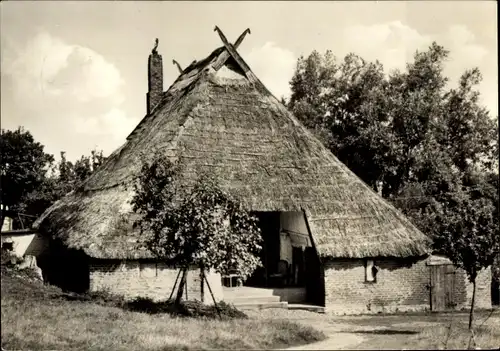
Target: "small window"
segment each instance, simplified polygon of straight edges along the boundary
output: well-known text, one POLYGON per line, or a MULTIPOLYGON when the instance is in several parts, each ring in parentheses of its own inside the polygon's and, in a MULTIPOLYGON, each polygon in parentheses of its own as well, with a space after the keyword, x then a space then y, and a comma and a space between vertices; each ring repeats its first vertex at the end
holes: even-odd
POLYGON ((368 259, 366 260, 365 269, 365 282, 370 283, 376 283, 376 278, 378 271, 377 267, 375 265, 374 260, 368 259))
POLYGON ((2 248, 6 251, 13 251, 13 242, 4 242, 2 246, 2 248))

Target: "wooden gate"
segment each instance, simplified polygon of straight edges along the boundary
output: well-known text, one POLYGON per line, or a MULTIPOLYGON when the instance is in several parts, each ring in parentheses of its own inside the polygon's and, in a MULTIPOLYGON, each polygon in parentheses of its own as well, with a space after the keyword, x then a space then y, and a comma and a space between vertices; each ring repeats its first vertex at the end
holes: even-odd
POLYGON ((431 311, 443 311, 452 309, 456 306, 455 295, 456 268, 452 265, 447 264, 445 265, 438 265, 430 266, 431 274, 430 280, 431 286, 431 311))

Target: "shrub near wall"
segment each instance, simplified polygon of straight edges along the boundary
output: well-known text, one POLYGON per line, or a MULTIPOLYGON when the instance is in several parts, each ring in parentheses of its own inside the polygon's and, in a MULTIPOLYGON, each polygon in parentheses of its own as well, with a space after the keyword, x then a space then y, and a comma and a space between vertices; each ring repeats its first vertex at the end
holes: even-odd
MULTIPOLYGON (((160 301, 168 299, 174 286, 179 270, 165 265, 164 263, 158 263, 150 261, 134 260, 121 261, 101 260, 93 260, 90 265, 90 291, 107 291, 111 293, 121 295, 128 299, 133 299, 137 297, 142 297, 149 298, 155 301, 160 301)), ((183 298, 191 300, 201 300, 201 287, 200 270, 194 267, 189 270, 187 281, 187 296, 185 292, 183 298)), ((223 296, 220 274, 212 272, 205 272, 216 301, 222 300, 223 296)), ((214 302, 205 283, 204 290, 204 302, 210 304, 214 302)))

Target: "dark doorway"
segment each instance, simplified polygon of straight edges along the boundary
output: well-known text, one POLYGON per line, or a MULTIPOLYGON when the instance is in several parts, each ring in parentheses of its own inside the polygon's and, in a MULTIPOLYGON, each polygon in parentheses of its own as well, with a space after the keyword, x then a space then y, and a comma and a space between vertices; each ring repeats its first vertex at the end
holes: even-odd
POLYGON ((263 241, 260 256, 263 266, 259 268, 249 277, 245 283, 245 285, 257 287, 268 287, 270 284, 270 276, 277 272, 279 260, 280 260, 280 238, 279 234, 280 228, 280 212, 259 212, 254 213, 258 218, 259 222, 258 224, 261 231, 263 241))
POLYGON ((50 284, 55 285, 66 291, 81 293, 88 291, 90 284, 89 257, 80 250, 75 250, 66 248, 59 242, 51 242, 49 250, 46 254, 37 258, 38 264, 42 270, 44 281, 50 284))
POLYGON ((324 306, 325 302, 325 295, 324 278, 323 269, 317 253, 315 247, 307 247, 305 251, 305 283, 307 295, 307 302, 319 306, 324 306))
POLYGON ((497 306, 499 306, 500 304, 500 282, 494 278, 492 278, 491 287, 491 293, 492 305, 497 306))
POLYGON ((264 267, 259 268, 244 282, 244 286, 260 288, 273 288, 275 294, 283 294, 285 299, 292 298, 301 303, 305 302, 319 306, 325 306, 325 292, 323 268, 315 248, 306 246, 296 238, 292 238, 288 230, 284 230, 281 234, 280 212, 258 212, 254 214, 259 218, 259 226, 263 240, 260 256, 264 267), (289 235, 290 241, 290 246, 279 247, 284 244, 285 235, 289 235), (291 258, 286 260, 282 255, 291 258))

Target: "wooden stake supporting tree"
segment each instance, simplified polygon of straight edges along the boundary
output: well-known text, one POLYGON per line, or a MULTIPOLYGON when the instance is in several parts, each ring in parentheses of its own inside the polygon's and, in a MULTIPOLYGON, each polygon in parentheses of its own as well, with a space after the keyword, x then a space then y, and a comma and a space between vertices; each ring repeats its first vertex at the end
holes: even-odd
POLYGON ((204 302, 204 288, 203 290, 204 282, 205 282, 208 288, 218 314, 221 319, 222 319, 222 317, 220 311, 218 307, 217 302, 213 293, 210 285, 206 277, 205 270, 203 266, 200 268, 201 280, 201 285, 202 289, 201 290, 201 294, 202 302, 204 302))
POLYGON ((169 299, 171 299, 180 275, 180 280, 174 304, 180 304, 184 290, 188 300, 187 287, 188 266, 200 266, 202 285, 206 283, 216 307, 218 309, 215 297, 206 277, 205 269, 215 269, 218 273, 225 274, 230 271, 235 271, 244 278, 261 265, 258 253, 261 249, 260 242, 262 241, 256 218, 243 210, 239 202, 220 188, 215 178, 202 174, 192 187, 186 187, 178 177, 180 166, 157 154, 151 162, 145 162, 135 185, 135 193, 132 203, 135 212, 140 215, 136 223, 142 232, 140 245, 144 246, 158 258, 169 264, 181 267, 169 299))
POLYGON ((177 286, 177 284, 179 277, 183 272, 182 268, 178 273, 176 279, 174 283, 174 285, 171 291, 171 293, 168 300, 170 301, 172 298, 175 291, 175 289, 177 286))

